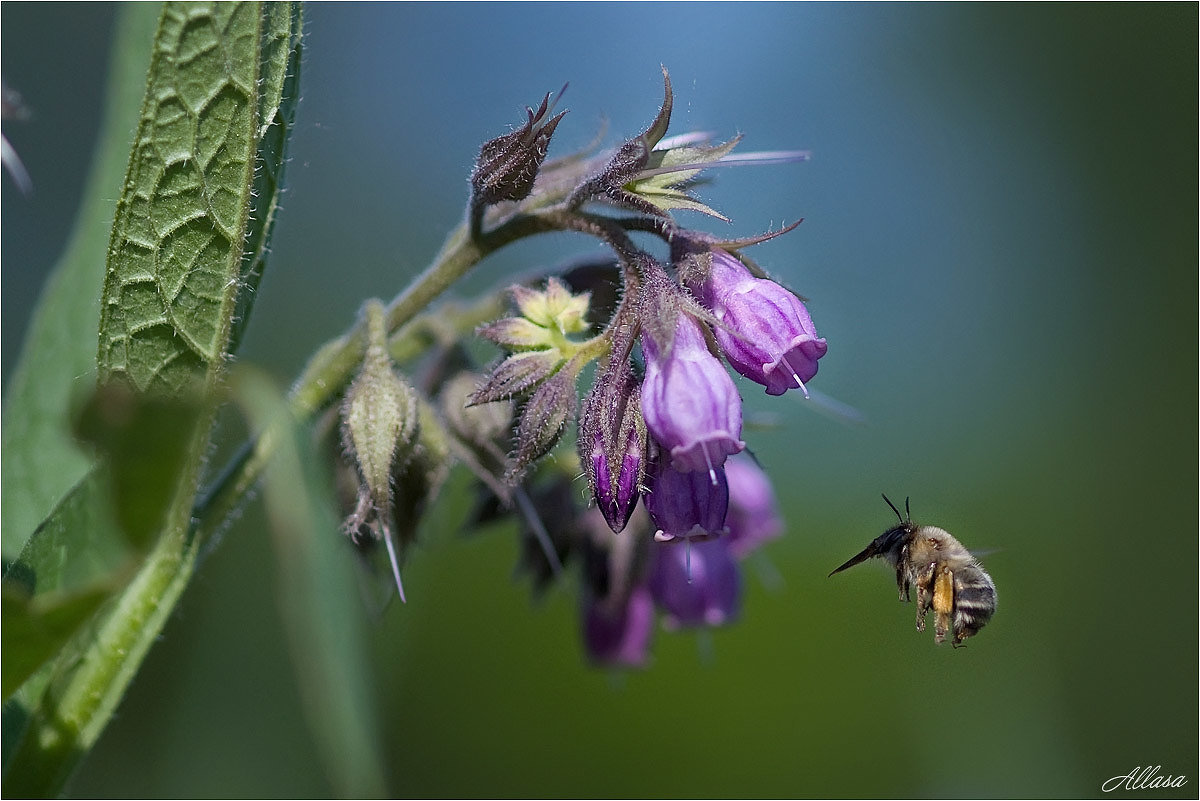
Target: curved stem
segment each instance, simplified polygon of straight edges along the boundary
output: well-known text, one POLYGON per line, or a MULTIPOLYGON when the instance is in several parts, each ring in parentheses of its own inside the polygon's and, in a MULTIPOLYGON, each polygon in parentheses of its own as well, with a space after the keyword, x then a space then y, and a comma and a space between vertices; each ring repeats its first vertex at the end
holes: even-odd
MULTIPOLYGON (((505 245, 530 235, 551 231, 579 229, 563 225, 563 217, 553 208, 537 212, 514 214, 488 231, 472 238, 469 223, 462 223, 450 233, 442 249, 425 271, 389 303, 386 310, 387 331, 390 335, 412 320, 434 300, 484 258, 505 245)), ((361 317, 347 333, 320 347, 289 392, 288 405, 294 419, 301 422, 310 420, 333 401, 351 379, 361 362, 366 343, 365 328, 361 317)), ((194 516, 198 539, 203 540, 223 527, 242 499, 253 488, 274 451, 276 434, 268 428, 239 452, 197 503, 194 516)))

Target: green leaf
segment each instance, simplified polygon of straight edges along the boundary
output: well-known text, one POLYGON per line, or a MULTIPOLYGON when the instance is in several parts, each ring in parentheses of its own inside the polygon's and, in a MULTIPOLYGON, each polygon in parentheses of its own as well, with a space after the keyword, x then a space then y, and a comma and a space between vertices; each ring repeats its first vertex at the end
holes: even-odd
POLYGON ((350 544, 340 532, 333 504, 332 483, 315 454, 311 434, 293 421, 282 394, 262 374, 240 366, 231 375, 231 387, 255 429, 274 439, 278 450, 264 476, 264 498, 276 552, 278 598, 292 650, 305 711, 337 794, 347 797, 377 797, 385 795, 384 774, 361 605, 350 544))
POLYGON ((106 111, 78 218, 69 241, 38 302, 9 386, 0 433, 0 482, 3 498, 0 514, 4 556, 12 559, 42 520, 46 518, 65 494, 87 474, 93 461, 75 443, 71 422, 71 398, 91 390, 95 368, 95 336, 99 319, 98 299, 104 276, 104 256, 115 208, 116 187, 120 186, 128 158, 132 125, 140 106, 159 9, 152 4, 121 4, 105 103, 106 111))
MULTIPOLYGON (((250 288, 244 279, 244 261, 261 267, 273 217, 287 129, 294 108, 300 27, 300 5, 169 3, 164 6, 154 44, 141 116, 111 234, 101 305, 97 365, 102 392, 84 426, 108 454, 108 463, 57 508, 25 548, 44 548, 51 532, 63 532, 66 564, 73 564, 93 540, 107 545, 152 543, 152 548, 120 592, 71 637, 44 673, 40 671, 5 709, 5 794, 39 796, 56 793, 100 734, 192 575, 200 541, 194 534, 192 513, 223 372, 232 343, 232 317, 250 288), (143 402, 111 404, 107 392, 118 383, 150 396, 143 402), (154 406, 164 395, 185 400, 184 409, 154 406), (28 724, 14 747, 9 718, 28 724), (194 405, 185 399, 193 390, 201 400, 194 405)), ((35 593, 19 621, 32 627, 44 587, 35 570, 35 593)), ((81 603, 56 613, 59 630, 76 621, 81 603)))
POLYGON ((108 267, 102 298, 98 363, 100 381, 106 383, 121 375, 137 390, 158 389, 176 393, 199 373, 218 369, 230 338, 230 325, 240 289, 242 249, 247 237, 258 133, 257 103, 261 14, 256 4, 167 4, 164 8, 137 135, 110 239, 108 267))
POLYGON ((302 56, 302 19, 297 5, 284 3, 268 3, 264 9, 269 18, 265 27, 260 78, 258 119, 259 125, 254 184, 251 196, 250 222, 242 257, 237 305, 233 317, 229 351, 236 350, 249 318, 258 285, 264 269, 278 208, 278 201, 283 182, 287 149, 299 99, 299 85, 302 56))

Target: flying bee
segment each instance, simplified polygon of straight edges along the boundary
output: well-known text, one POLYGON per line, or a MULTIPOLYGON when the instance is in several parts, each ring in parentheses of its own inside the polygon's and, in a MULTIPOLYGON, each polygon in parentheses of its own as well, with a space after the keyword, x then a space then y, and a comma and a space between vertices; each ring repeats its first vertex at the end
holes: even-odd
POLYGON ((957 539, 941 528, 913 524, 907 498, 905 516, 901 516, 895 505, 884 494, 883 498, 897 515, 899 524, 880 535, 861 552, 831 572, 830 576, 876 556, 885 558, 895 569, 900 601, 911 601, 910 586, 915 585, 917 590, 916 629, 924 632, 926 614, 931 608, 935 614, 935 641, 940 644, 952 632, 952 644, 956 647, 965 639, 974 635, 990 620, 997 607, 995 584, 976 559, 957 539))

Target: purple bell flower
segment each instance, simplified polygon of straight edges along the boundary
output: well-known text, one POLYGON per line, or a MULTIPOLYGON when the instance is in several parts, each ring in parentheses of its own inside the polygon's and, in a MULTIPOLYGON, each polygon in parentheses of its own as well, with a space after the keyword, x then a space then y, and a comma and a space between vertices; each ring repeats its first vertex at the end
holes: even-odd
POLYGON ((595 664, 629 667, 641 667, 647 660, 655 618, 654 603, 650 591, 643 585, 634 588, 622 606, 614 610, 601 599, 589 599, 584 612, 584 642, 589 657, 595 664))
POLYGON ((669 345, 657 339, 649 326, 644 327, 641 339, 646 368, 641 397, 641 407, 647 427, 658 444, 669 454, 674 469, 685 472, 706 470, 712 482, 716 482, 715 469, 721 466, 728 455, 741 451, 746 445, 740 438, 742 422, 740 397, 726 369, 709 351, 701 326, 686 313, 678 313, 672 340, 669 345))
POLYGON ((817 374, 818 360, 827 353, 826 339, 817 337, 814 324, 805 306, 793 293, 771 280, 757 278, 735 257, 724 250, 712 249, 711 271, 703 279, 691 282, 689 288, 725 327, 715 326, 715 336, 730 365, 743 376, 765 386, 767 394, 780 395, 789 389, 798 388, 808 396, 804 384, 817 374))
POLYGON ((655 545, 650 587, 655 600, 665 614, 664 624, 669 628, 706 625, 715 626, 730 622, 737 617, 740 606, 741 585, 739 572, 725 537, 695 543, 655 545))
POLYGON ((780 536, 784 527, 778 509, 770 481, 765 472, 747 455, 739 454, 726 461, 725 469, 729 490, 729 505, 726 522, 729 532, 728 541, 731 554, 740 559, 765 542, 780 536))
POLYGON ((724 468, 715 468, 712 475, 699 471, 681 472, 673 468, 664 457, 657 460, 648 477, 649 491, 645 497, 645 506, 656 529, 655 539, 662 542, 678 539, 705 538, 711 535, 724 533, 726 516, 729 505, 729 491, 724 468))

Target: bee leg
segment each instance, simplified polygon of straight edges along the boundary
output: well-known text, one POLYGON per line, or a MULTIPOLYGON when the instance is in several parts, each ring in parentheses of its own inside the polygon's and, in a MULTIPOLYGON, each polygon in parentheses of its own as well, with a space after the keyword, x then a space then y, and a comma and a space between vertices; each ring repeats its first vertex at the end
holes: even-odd
POLYGON ((918 632, 923 632, 925 628, 925 617, 931 605, 932 600, 931 591, 936 563, 932 563, 915 575, 915 582, 917 591, 916 628, 918 632))
POLYGON ((896 569, 896 577, 899 599, 902 602, 908 602, 911 600, 909 584, 906 573, 906 566, 908 562, 908 546, 904 545, 901 550, 900 557, 897 562, 896 569))
POLYGON ((948 567, 942 567, 938 572, 934 581, 932 606, 936 616, 935 627, 935 639, 937 643, 943 642, 951 626, 954 604, 954 590, 953 571, 948 567))

